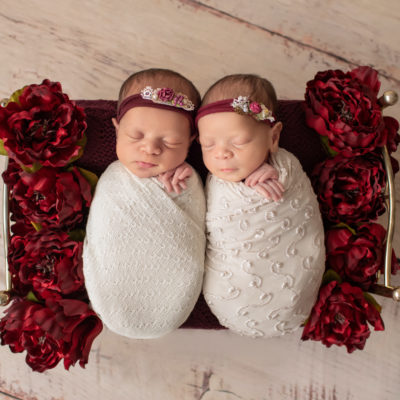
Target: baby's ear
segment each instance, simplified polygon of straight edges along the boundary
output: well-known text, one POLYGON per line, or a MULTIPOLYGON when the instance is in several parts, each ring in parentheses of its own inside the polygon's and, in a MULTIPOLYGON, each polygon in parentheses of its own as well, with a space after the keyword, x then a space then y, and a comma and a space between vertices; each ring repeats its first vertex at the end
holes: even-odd
POLYGON ((276 152, 278 149, 279 140, 281 131, 282 131, 283 126, 282 122, 279 122, 275 123, 271 130, 272 140, 271 152, 276 152))
POLYGON ((117 118, 112 118, 112 122, 116 131, 116 134, 117 132, 118 134, 119 124, 116 119, 117 118))

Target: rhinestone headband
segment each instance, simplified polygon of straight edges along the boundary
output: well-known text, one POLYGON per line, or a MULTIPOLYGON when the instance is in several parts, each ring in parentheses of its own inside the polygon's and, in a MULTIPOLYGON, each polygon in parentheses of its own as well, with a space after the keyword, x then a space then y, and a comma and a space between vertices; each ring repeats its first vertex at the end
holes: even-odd
POLYGON ((195 120, 197 125, 199 119, 204 116, 212 113, 225 112, 235 112, 241 115, 248 115, 257 120, 258 121, 263 121, 268 122, 272 127, 275 123, 276 119, 271 110, 270 110, 262 103, 252 101, 246 96, 240 96, 234 99, 228 99, 215 102, 206 105, 202 107, 198 110, 197 115, 195 120))
POLYGON ((180 113, 188 118, 191 126, 192 131, 194 131, 194 111, 195 107, 193 103, 189 100, 187 96, 181 93, 175 93, 173 89, 169 88, 160 88, 154 89, 147 85, 145 88, 141 90, 140 94, 136 94, 129 96, 122 101, 117 110, 117 122, 119 123, 126 112, 135 107, 151 107, 169 110, 180 113))

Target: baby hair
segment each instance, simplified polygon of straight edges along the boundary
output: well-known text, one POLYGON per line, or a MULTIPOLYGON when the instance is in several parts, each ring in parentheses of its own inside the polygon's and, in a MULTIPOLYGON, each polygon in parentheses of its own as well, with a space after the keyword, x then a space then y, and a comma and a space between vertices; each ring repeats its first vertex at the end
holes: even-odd
POLYGON ((202 106, 218 101, 241 96, 248 96, 251 100, 265 104, 272 112, 275 112, 277 108, 277 98, 275 90, 272 84, 266 79, 254 74, 234 74, 223 77, 212 85, 205 94, 202 101, 202 106))
POLYGON ((168 87, 172 89, 176 92, 180 92, 188 96, 196 108, 200 105, 201 99, 200 94, 192 82, 177 72, 168 69, 153 68, 137 72, 128 77, 122 85, 119 93, 118 106, 127 97, 128 93, 133 94, 138 93, 146 86, 150 86, 154 88, 159 88, 168 87))

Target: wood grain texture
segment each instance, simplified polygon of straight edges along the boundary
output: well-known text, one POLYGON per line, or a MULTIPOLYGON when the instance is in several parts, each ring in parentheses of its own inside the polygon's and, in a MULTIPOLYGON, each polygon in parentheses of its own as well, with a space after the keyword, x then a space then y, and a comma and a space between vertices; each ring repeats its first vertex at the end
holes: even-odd
POLYGON ((204 0, 195 2, 205 8, 209 8, 210 12, 223 13, 251 24, 306 48, 311 52, 333 58, 346 63, 351 67, 359 65, 370 65, 379 70, 380 74, 397 86, 400 82, 400 49, 395 33, 398 29, 400 10, 400 3, 383 2, 379 4, 372 0, 356 1, 350 3, 344 0, 339 0, 332 2, 321 2, 317 0, 300 0, 295 2, 286 0, 277 0, 272 3, 260 2, 252 2, 251 6, 243 6, 243 2, 239 0, 204 0))
MULTIPOLYGON (((235 0, 123 0, 110 2, 105 0, 71 0, 67 2, 44 0, 1 0, 0 5, 0 48, 2 59, 0 66, 0 99, 28 83, 37 83, 46 78, 60 81, 65 91, 74 99, 116 98, 121 82, 134 71, 154 66, 172 68, 191 78, 203 93, 214 80, 226 74, 241 72, 253 72, 267 77, 273 82, 280 98, 304 98, 305 83, 318 71, 330 68, 348 70, 357 65, 372 65, 381 72, 382 90, 395 88, 400 94, 400 78, 398 37, 400 33, 400 3, 396 0, 377 3, 371 0, 335 1, 278 0, 273 2, 258 0, 247 2, 235 0)), ((380 298, 387 330, 372 334, 364 351, 348 355, 343 348, 326 348, 319 343, 299 341, 300 332, 284 338, 262 341, 243 338, 224 331, 179 330, 159 340, 142 341, 128 340, 106 331, 95 341, 86 370, 76 367, 67 372, 61 366, 42 374, 34 373, 25 364, 23 354, 12 354, 7 347, 0 347, 0 398, 55 400, 117 399, 262 400, 398 400, 400 391, 400 306, 387 299, 380 298)), ((384 112, 400 119, 400 106, 396 105, 384 112)), ((400 207, 400 174, 396 178, 398 216, 400 207)), ((398 217, 395 244, 400 253, 400 222, 398 217)), ((4 271, 0 270, 0 286, 3 282, 4 271)))

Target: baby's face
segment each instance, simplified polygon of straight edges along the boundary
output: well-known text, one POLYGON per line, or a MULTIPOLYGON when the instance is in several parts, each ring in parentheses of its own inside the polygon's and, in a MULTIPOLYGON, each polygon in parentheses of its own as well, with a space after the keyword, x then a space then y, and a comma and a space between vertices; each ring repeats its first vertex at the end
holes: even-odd
POLYGON ((267 160, 270 152, 276 151, 278 147, 279 135, 283 124, 279 122, 272 127, 265 123, 257 121, 251 117, 242 115, 232 112, 223 112, 210 114, 203 117, 198 121, 199 136, 204 162, 208 170, 214 175, 220 178, 228 181, 237 182, 244 179, 248 176, 267 160))
POLYGON ((116 129, 117 139, 116 150, 118 158, 133 174, 141 178, 153 177, 176 167, 183 163, 186 158, 190 144, 192 140, 190 136, 190 124, 186 117, 176 112, 167 110, 148 107, 136 107, 131 109, 124 115, 119 124, 113 120, 116 129))

